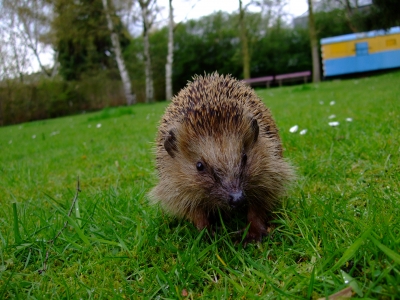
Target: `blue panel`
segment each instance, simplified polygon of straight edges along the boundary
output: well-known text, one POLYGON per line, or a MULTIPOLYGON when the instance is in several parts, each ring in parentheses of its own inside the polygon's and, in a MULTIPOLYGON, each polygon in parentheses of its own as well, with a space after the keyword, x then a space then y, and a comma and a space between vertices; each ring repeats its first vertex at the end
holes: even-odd
POLYGON ((396 50, 394 51, 387 51, 375 53, 367 55, 356 56, 341 58, 333 59, 329 59, 324 61, 324 75, 328 77, 330 76, 334 76, 353 73, 371 71, 382 69, 393 68, 400 67, 400 50, 396 50))
POLYGON ((387 68, 382 65, 382 59, 381 55, 373 54, 374 55, 364 56, 358 56, 355 58, 356 66, 356 72, 363 72, 367 71, 378 70, 383 68, 387 68))
POLYGON ((333 76, 345 74, 352 73, 356 72, 356 68, 355 57, 347 57, 345 58, 333 59, 325 60, 324 63, 324 76, 333 76))
POLYGON ((380 52, 381 56, 381 64, 383 68, 389 68, 396 67, 400 66, 400 50, 398 50, 394 51, 380 52), (386 52, 386 56, 385 54, 386 52))

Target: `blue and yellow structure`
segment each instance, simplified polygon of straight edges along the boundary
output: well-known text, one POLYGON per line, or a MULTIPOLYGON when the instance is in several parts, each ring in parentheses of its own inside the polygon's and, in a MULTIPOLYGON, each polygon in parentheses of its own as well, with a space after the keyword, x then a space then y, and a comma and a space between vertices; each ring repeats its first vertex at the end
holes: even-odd
POLYGON ((400 67, 400 27, 394 27, 387 30, 380 30, 358 33, 326 38, 321 39, 321 47, 324 75, 325 77, 364 72, 400 67))

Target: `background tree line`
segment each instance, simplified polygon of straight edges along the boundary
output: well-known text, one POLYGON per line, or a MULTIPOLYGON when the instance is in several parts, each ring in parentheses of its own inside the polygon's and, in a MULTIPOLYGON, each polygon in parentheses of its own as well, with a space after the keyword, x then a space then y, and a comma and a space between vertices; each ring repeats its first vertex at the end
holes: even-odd
MULTIPOLYGON (((238 11, 231 14, 220 12, 194 20, 190 20, 176 24, 173 21, 173 1, 170 0, 170 19, 164 26, 154 25, 160 9, 155 0, 75 0, 1 0, 1 8, 3 13, 0 19, 1 39, 7 43, 0 43, 0 125, 53 117, 111 106, 166 99, 168 77, 165 72, 171 64, 169 75, 172 81, 172 89, 174 93, 181 89, 193 75, 217 70, 221 73, 229 73, 238 78, 264 76, 312 69, 310 38, 307 26, 294 27, 286 22, 286 18, 282 8, 286 2, 281 0, 252 1, 251 5, 259 8, 259 12, 252 12, 239 1, 238 11), (50 67, 43 64, 39 55, 47 46, 55 50, 54 65, 50 67), (27 60, 32 56, 36 57, 40 71, 34 74, 27 74, 27 60), (131 33, 140 30, 142 35, 131 33)), ((399 24, 400 17, 397 0, 376 0, 368 10, 358 10, 358 1, 342 0, 325 0, 318 3, 331 5, 330 9, 315 10, 314 15, 317 39, 358 31, 391 27, 399 24)))

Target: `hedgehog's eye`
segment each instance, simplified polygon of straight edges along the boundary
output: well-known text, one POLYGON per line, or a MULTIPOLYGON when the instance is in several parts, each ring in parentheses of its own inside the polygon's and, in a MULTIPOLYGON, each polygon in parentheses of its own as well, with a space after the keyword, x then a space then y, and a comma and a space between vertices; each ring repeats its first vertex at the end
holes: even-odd
POLYGON ((242 165, 245 166, 247 161, 247 154, 243 154, 242 157, 242 165))
POLYGON ((203 171, 204 169, 204 164, 201 162, 197 162, 196 167, 199 172, 203 171))

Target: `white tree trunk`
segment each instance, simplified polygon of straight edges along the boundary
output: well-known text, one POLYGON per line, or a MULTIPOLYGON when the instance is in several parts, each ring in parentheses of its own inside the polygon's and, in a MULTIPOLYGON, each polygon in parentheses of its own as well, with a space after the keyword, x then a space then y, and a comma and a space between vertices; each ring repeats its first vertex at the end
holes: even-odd
POLYGON ((26 21, 23 17, 21 19, 26 35, 22 35, 24 39, 25 43, 32 51, 36 59, 43 74, 44 74, 50 78, 51 74, 43 65, 38 52, 38 39, 33 39, 30 33, 29 26, 27 23, 27 19, 26 21))
POLYGON ((136 102, 135 95, 132 94, 131 83, 129 75, 126 69, 125 63, 123 58, 119 40, 118 35, 114 30, 112 21, 110 13, 108 6, 107 0, 102 0, 104 9, 105 10, 108 26, 109 31, 110 29, 111 35, 111 39, 113 48, 115 55, 123 86, 127 103, 127 105, 131 105, 136 102))
POLYGON ((148 10, 148 8, 150 1, 139 1, 142 11, 143 27, 144 49, 145 66, 146 98, 146 103, 153 102, 154 98, 154 90, 152 72, 151 63, 150 50, 149 35, 150 19, 149 21, 150 16, 148 10))
POLYGON ((173 32, 174 28, 173 11, 172 0, 169 0, 169 17, 168 38, 168 50, 166 68, 166 98, 167 100, 171 100, 173 95, 172 82, 172 78, 173 56, 174 37, 173 32))

